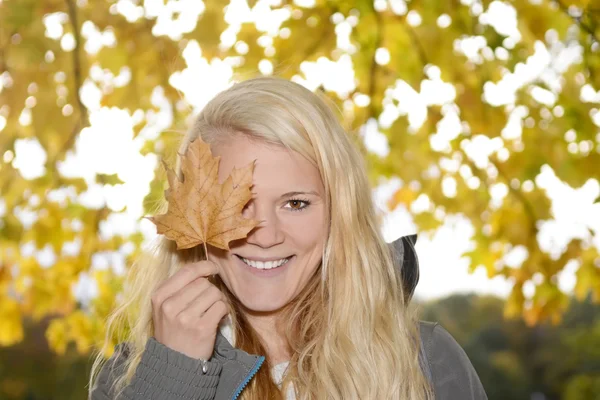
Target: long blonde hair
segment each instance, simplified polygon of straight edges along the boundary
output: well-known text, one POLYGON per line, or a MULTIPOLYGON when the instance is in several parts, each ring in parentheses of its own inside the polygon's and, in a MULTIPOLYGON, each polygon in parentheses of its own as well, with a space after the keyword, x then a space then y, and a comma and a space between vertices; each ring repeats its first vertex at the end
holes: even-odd
MULTIPOLYGON (((288 385, 293 383, 298 399, 433 399, 431 386, 422 373, 418 358, 420 341, 417 322, 404 299, 400 275, 393 263, 390 251, 381 234, 363 158, 324 99, 298 84, 280 78, 262 77, 241 82, 220 93, 206 105, 181 143, 179 154, 184 153, 190 142, 199 136, 213 146, 240 133, 271 143, 282 145, 301 154, 319 169, 325 189, 329 222, 329 231, 320 267, 301 293, 281 312, 292 357, 281 391, 272 382, 269 371, 272 365, 268 360, 241 395, 244 400, 283 399, 288 385)), ((125 325, 130 352, 123 374, 114 385, 122 389, 132 378, 148 339, 153 335, 150 296, 155 288, 187 262, 205 258, 202 247, 181 251, 161 237, 154 250, 130 269, 123 301, 107 321, 107 341, 114 337, 114 333, 125 325)), ((242 313, 237 300, 217 276, 215 283, 225 292, 233 308, 232 317, 237 347, 252 354, 266 355, 265 347, 242 313)), ((99 353, 93 367, 90 388, 105 359, 99 353)))

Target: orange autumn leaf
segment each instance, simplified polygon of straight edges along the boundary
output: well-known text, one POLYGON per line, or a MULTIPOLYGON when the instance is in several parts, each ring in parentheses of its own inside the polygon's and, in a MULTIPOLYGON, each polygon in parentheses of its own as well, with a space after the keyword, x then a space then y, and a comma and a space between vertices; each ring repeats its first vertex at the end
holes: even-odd
POLYGON ((166 166, 169 189, 164 192, 168 203, 167 213, 147 218, 157 225, 157 232, 176 242, 178 249, 186 249, 202 244, 208 244, 228 251, 230 241, 244 238, 260 221, 243 218, 242 213, 243 206, 251 199, 252 176, 254 168, 254 162, 241 169, 234 169, 222 185, 218 181, 218 168, 220 157, 212 157, 209 145, 199 138, 190 144, 185 154, 181 155, 182 159, 181 163, 183 182, 176 176, 175 172, 166 166))

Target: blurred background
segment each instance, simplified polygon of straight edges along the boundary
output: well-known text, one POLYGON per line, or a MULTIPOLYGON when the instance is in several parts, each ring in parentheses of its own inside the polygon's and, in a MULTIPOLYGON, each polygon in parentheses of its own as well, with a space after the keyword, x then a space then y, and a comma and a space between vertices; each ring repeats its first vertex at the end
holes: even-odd
POLYGON ((462 344, 476 368, 491 399, 600 399, 600 112, 600 0, 294 0, 0 0, 0 399, 85 399, 92 350, 99 349, 109 356, 115 343, 103 343, 105 318, 118 301, 124 272, 155 233, 154 225, 142 218, 163 195, 165 185, 161 159, 172 165, 179 136, 211 97, 234 82, 262 74, 282 76, 328 96, 337 106, 349 134, 364 151, 386 241, 417 232, 421 275, 415 299, 421 305, 422 319, 438 321, 462 344))

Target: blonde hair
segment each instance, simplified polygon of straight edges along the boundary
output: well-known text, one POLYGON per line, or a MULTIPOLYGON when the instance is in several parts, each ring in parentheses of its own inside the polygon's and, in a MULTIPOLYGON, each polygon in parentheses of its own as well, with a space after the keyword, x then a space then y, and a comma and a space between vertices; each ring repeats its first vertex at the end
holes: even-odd
MULTIPOLYGON (((181 143, 179 154, 184 153, 190 142, 199 136, 213 146, 240 133, 267 142, 282 145, 301 154, 319 169, 325 189, 329 221, 328 234, 320 267, 301 293, 281 313, 292 357, 281 392, 272 381, 269 371, 272 366, 268 359, 240 397, 245 400, 283 399, 288 385, 293 383, 298 399, 433 399, 431 387, 421 370, 418 358, 420 341, 417 322, 405 301, 400 275, 393 263, 389 247, 381 235, 363 158, 324 99, 298 84, 280 78, 262 77, 241 82, 220 93, 206 105, 181 143)), ((121 389, 131 380, 147 341, 153 333, 150 297, 155 287, 185 263, 204 258, 203 246, 178 252, 173 244, 161 238, 154 251, 131 268, 124 302, 112 313, 107 326, 107 341, 123 326, 127 327, 130 350, 124 373, 115 384, 121 389)), ((233 308, 232 317, 237 347, 252 354, 266 355, 265 347, 240 311, 239 303, 218 277, 215 282, 226 294, 233 308)), ((90 386, 105 359, 99 354, 94 365, 90 386)))

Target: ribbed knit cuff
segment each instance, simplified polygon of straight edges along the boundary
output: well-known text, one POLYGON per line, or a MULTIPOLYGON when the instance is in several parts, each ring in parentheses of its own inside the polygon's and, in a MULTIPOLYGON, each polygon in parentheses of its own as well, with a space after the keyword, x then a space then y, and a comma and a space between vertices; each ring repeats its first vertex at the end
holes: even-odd
POLYGON ((214 398, 222 367, 220 363, 213 361, 207 362, 207 374, 202 374, 202 361, 191 358, 164 345, 151 337, 147 342, 140 363, 137 368, 132 384, 135 393, 133 397, 143 396, 154 399, 176 399, 209 400, 214 398))

